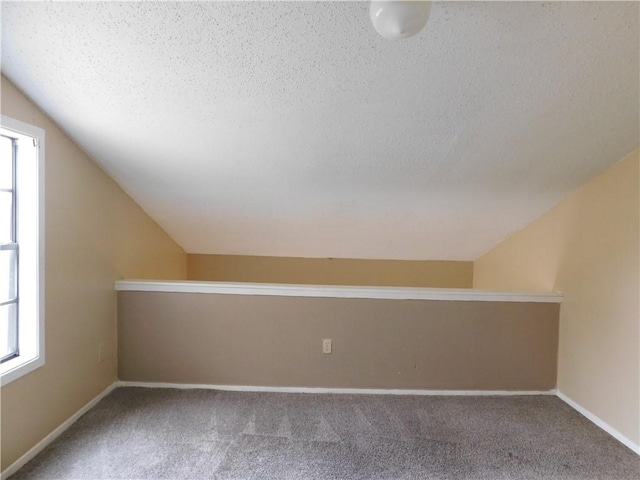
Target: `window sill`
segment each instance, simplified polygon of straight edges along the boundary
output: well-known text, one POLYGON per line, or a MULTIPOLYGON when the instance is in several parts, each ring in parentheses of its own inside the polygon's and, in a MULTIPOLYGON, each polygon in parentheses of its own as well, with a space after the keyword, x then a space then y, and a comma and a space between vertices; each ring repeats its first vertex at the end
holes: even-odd
POLYGON ((0 385, 4 386, 13 381, 31 372, 44 365, 45 361, 43 356, 33 356, 29 357, 19 356, 0 365, 0 385))

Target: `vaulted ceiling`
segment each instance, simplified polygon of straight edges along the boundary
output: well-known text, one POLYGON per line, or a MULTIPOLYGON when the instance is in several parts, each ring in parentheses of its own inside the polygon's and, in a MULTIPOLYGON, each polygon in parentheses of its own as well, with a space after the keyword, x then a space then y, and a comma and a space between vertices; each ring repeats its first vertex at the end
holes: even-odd
POLYGON ((378 36, 369 22, 367 2, 167 2, 125 3, 105 2, 39 3, 2 1, 2 71, 63 128, 99 164, 188 252, 287 256, 472 260, 546 211, 571 192, 639 146, 639 4, 634 2, 435 2, 427 28, 415 38, 394 42, 378 36))

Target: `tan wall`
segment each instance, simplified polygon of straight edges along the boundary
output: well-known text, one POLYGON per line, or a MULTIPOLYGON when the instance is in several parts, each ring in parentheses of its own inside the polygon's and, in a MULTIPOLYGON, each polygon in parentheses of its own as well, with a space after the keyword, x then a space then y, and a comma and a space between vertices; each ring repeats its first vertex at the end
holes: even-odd
POLYGON ((483 289, 556 290, 564 292, 565 300, 561 308, 558 387, 560 391, 611 425, 636 444, 640 443, 640 409, 639 218, 639 159, 636 151, 563 201, 540 218, 480 258, 475 262, 474 287, 483 289))
POLYGON ((76 146, 54 123, 16 89, 2 76, 1 93, 3 114, 45 129, 46 221, 46 274, 45 279, 46 365, 3 387, 0 392, 2 399, 1 425, 3 470, 84 405, 116 380, 116 299, 112 282, 121 277, 168 278, 184 279, 186 275, 186 255, 144 211, 76 146), (103 363, 97 363, 97 351, 99 343, 104 343, 106 357, 103 363))
POLYGON ((529 303, 322 298, 143 292, 118 292, 119 376, 121 380, 159 382, 242 385, 361 388, 495 390, 550 390, 556 383, 558 304, 529 303), (333 339, 333 353, 327 356, 321 352, 323 338, 333 339))
POLYGON ((473 262, 457 261, 416 261, 319 258, 278 257, 188 254, 188 279, 194 280, 271 283, 371 286, 400 286, 446 288, 472 288, 473 262))

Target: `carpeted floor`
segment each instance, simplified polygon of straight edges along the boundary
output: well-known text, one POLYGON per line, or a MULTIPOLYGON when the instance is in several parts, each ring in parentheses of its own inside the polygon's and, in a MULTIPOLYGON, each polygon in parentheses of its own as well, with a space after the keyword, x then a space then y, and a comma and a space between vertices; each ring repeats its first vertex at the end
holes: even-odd
POLYGON ((118 388, 105 398, 45 450, 13 476, 11 480, 34 479, 162 479, 273 480, 333 479, 340 480, 371 479, 436 479, 440 480, 559 479, 638 480, 640 476, 640 458, 554 396, 501 397, 450 397, 335 395, 225 392, 197 390, 118 388))

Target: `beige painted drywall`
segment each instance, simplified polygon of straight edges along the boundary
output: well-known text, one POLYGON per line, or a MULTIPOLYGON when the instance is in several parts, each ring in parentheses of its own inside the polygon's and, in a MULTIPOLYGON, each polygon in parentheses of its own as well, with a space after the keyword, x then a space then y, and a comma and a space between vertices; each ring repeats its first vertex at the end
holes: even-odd
POLYGON ((640 203, 639 176, 639 152, 635 151, 556 206, 540 218, 475 261, 474 287, 485 289, 535 290, 558 290, 564 292, 565 299, 561 309, 560 326, 558 387, 560 391, 608 423, 636 444, 640 443, 640 401, 639 208, 640 203))
POLYGON ((205 384, 314 387, 483 390, 550 390, 556 385, 556 372, 559 304, 537 303, 360 299, 144 292, 118 292, 119 376, 121 380, 205 384), (323 354, 321 347, 324 338, 333 340, 333 354, 323 354))
POLYGON ((69 417, 116 380, 116 297, 112 283, 120 277, 171 278, 184 279, 186 275, 186 255, 178 246, 116 183, 99 168, 42 112, 2 76, 1 85, 1 114, 45 129, 45 186, 46 190, 45 211, 46 364, 39 369, 1 388, 1 437, 2 471, 69 417), (100 343, 105 344, 105 360, 97 363, 97 350, 100 343))
POLYGON ((253 256, 216 255, 188 254, 188 279, 195 280, 270 283, 337 285, 376 286, 398 286, 448 288, 472 288, 473 262, 457 261, 418 261, 354 259, 313 258, 253 256))

